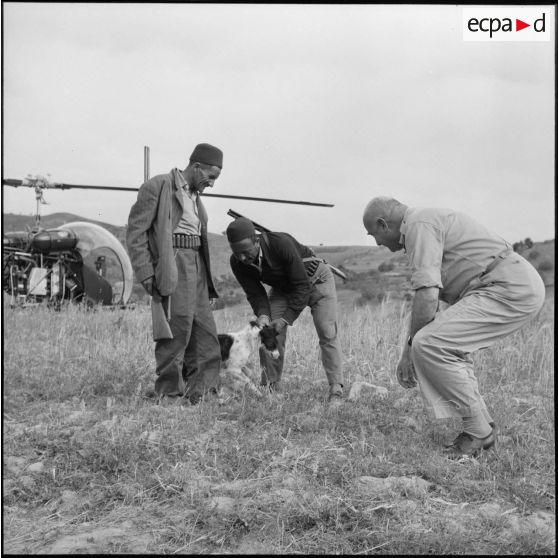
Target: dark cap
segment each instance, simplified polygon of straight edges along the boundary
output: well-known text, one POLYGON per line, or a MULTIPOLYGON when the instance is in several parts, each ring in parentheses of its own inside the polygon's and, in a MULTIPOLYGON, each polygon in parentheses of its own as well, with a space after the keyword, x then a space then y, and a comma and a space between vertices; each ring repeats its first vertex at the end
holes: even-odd
POLYGON ((190 162, 197 162, 219 167, 222 170, 223 158, 223 152, 218 148, 206 143, 202 143, 197 145, 196 145, 190 157, 190 162))
POLYGON ((246 238, 252 237, 256 232, 253 224, 248 218, 241 217, 231 222, 227 227, 226 232, 227 238, 230 243, 238 242, 246 238))

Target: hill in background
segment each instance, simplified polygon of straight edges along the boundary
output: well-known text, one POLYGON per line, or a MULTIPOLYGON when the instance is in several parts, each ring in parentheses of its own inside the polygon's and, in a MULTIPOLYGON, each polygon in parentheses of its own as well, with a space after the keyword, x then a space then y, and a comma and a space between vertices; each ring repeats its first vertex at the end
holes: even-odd
MULTIPOLYGON (((405 254, 400 252, 394 254, 383 246, 311 246, 316 254, 344 272, 349 279, 345 282, 336 278, 340 298, 352 297, 345 290, 357 292, 357 304, 383 300, 389 294, 395 298, 408 297, 410 271, 405 254)), ((230 249, 226 238, 223 234, 209 233, 212 271, 220 297, 219 306, 233 304, 245 299, 229 268, 230 249)), ((517 250, 537 268, 547 287, 554 287, 555 239, 539 242, 535 242, 527 246, 520 242, 517 250)), ((45 228, 54 228, 73 221, 84 221, 94 223, 105 228, 120 240, 125 247, 126 226, 121 227, 67 213, 55 213, 41 217, 41 226, 45 228)), ((33 215, 3 214, 3 232, 30 230, 36 223, 33 215)), ((133 296, 137 299, 143 298, 144 292, 140 285, 136 283, 133 296)))

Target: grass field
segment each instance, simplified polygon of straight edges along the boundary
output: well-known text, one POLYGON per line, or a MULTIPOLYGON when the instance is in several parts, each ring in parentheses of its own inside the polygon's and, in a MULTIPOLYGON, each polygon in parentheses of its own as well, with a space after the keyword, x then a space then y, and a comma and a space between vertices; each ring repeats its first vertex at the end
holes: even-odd
MULTIPOLYGON (((524 328, 501 343, 475 355, 479 384, 501 432, 499 447, 475 460, 458 462, 447 459, 439 448, 459 431, 458 420, 434 421, 425 415, 418 391, 401 389, 393 375, 406 328, 407 307, 403 301, 356 307, 347 296, 341 303, 340 335, 344 349, 347 390, 361 380, 383 389, 363 386, 360 396, 335 411, 326 411, 327 384, 318 357, 317 339, 307 312, 290 328, 283 396, 249 397, 224 403, 204 402, 195 407, 157 406, 141 396, 152 385, 154 362, 149 309, 85 311, 74 306, 63 311, 4 308, 3 459, 3 538, 5 553, 134 553, 421 554, 555 554, 555 485, 553 376, 554 300, 551 293, 542 311, 524 328)), ((219 331, 240 329, 250 316, 246 305, 215 312, 219 331)))

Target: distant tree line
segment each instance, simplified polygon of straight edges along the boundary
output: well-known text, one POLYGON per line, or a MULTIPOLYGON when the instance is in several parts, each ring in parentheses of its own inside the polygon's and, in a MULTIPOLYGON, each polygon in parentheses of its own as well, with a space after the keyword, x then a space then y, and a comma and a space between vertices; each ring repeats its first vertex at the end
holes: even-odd
POLYGON ((512 245, 514 252, 521 253, 528 249, 530 252, 526 256, 531 262, 540 274, 552 271, 554 268, 554 262, 550 257, 545 257, 539 261, 541 254, 537 249, 531 250, 533 248, 534 244, 532 240, 528 237, 523 240, 516 242, 512 245))
POLYGON ((520 253, 526 249, 529 249, 533 247, 533 241, 528 237, 523 240, 516 242, 512 245, 514 251, 520 253))

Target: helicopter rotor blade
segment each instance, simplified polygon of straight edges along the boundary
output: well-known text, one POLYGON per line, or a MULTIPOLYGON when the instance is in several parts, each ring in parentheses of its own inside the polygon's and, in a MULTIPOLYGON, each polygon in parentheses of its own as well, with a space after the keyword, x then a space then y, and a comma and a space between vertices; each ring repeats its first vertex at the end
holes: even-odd
MULTIPOLYGON (((257 197, 233 195, 207 193, 203 193, 202 197, 211 197, 252 201, 258 201, 272 203, 277 203, 301 205, 324 207, 334 207, 334 204, 330 204, 314 202, 290 200, 270 198, 257 197)), ((104 190, 127 191, 138 191, 138 188, 111 186, 81 185, 58 183, 49 183, 44 187, 56 189, 95 189, 104 190)), ((21 186, 31 186, 33 185, 21 180, 11 179, 2 179, 2 184, 16 187, 21 186)))
POLYGON ((202 196, 244 200, 251 201, 259 201, 271 203, 277 203, 290 204, 303 205, 323 207, 334 207, 334 204, 330 204, 324 203, 303 201, 289 200, 269 198, 258 197, 242 196, 235 195, 215 194, 203 193, 202 196))
POLYGON ((16 187, 22 186, 25 182, 23 180, 13 179, 2 179, 2 184, 5 185, 16 187))

